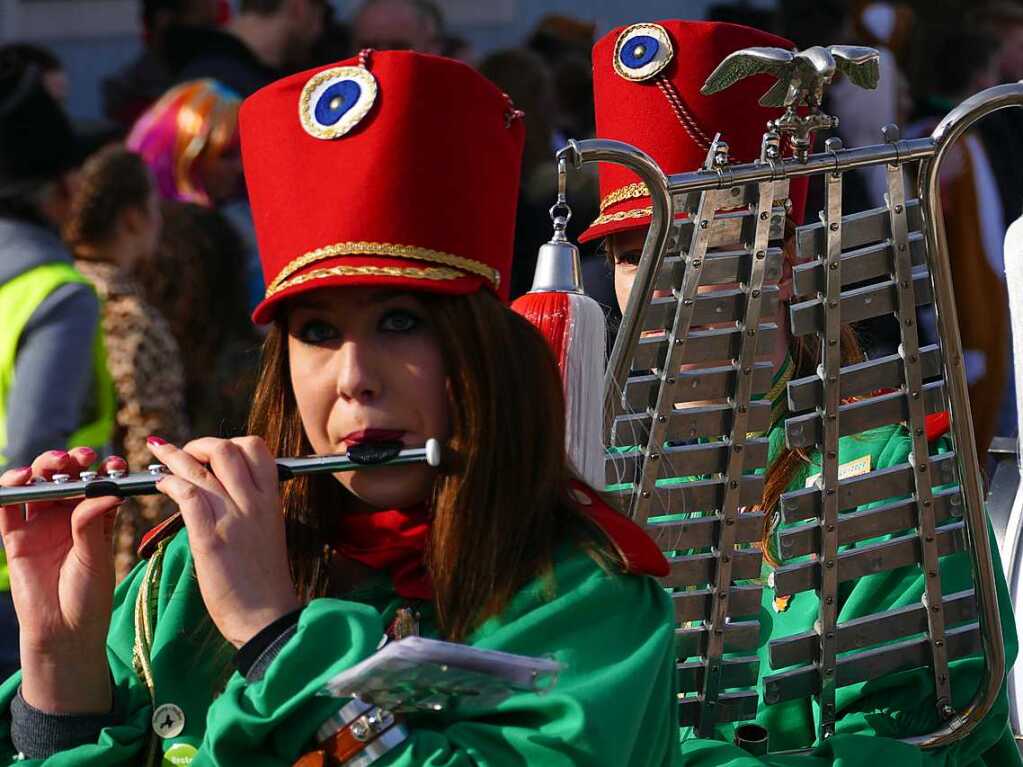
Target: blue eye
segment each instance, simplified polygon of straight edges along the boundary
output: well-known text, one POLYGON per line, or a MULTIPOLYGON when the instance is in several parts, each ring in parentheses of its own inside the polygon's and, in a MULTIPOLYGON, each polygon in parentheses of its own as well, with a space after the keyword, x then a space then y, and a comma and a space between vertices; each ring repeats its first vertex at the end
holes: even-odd
POLYGON ((386 332, 397 333, 407 333, 416 329, 422 324, 422 320, 414 314, 406 310, 396 309, 387 312, 380 320, 380 329, 386 332))
POLYGON ((326 140, 339 138, 349 132, 365 118, 375 102, 378 88, 376 80, 367 69, 357 66, 327 68, 307 80, 299 98, 299 117, 304 130, 313 137, 326 140))
POLYGON ((674 53, 671 40, 667 32, 662 26, 655 24, 635 24, 623 30, 616 42, 613 63, 615 71, 622 77, 630 81, 639 82, 650 79, 662 71, 672 60, 674 53))
POLYGON ((336 338, 338 335, 337 329, 328 323, 321 320, 313 319, 303 323, 296 334, 297 338, 305 343, 314 345, 325 343, 336 338))

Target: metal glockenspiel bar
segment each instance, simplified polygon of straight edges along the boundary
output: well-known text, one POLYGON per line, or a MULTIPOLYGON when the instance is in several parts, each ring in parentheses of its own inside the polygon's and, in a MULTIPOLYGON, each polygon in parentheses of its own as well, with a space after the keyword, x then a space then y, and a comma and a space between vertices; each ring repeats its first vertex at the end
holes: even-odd
MULTIPOLYGON (((730 449, 726 475, 728 480, 720 514, 723 523, 716 548, 715 599, 707 625, 709 632, 704 658, 706 669, 703 680, 701 715, 697 733, 702 737, 711 737, 717 719, 715 707, 723 688, 756 687, 757 673, 750 679, 725 679, 724 662, 724 633, 728 611, 728 597, 733 580, 759 577, 761 560, 759 552, 755 558, 756 569, 751 572, 740 572, 738 567, 740 551, 736 549, 736 528, 741 491, 739 483, 744 467, 743 453, 751 427, 750 410, 753 388, 753 369, 761 315, 764 310, 765 264, 770 232, 770 221, 774 190, 772 182, 761 182, 755 211, 756 226, 752 249, 753 255, 750 280, 745 290, 746 306, 740 328, 744 333, 744 342, 736 363, 738 385, 731 400, 735 413, 728 442, 730 449)), ((746 663, 746 667, 759 669, 759 665, 746 663)))
MULTIPOLYGON (((917 330, 916 307, 918 303, 914 286, 903 182, 903 168, 897 163, 889 163, 887 167, 888 194, 893 250, 894 277, 898 283, 898 313, 901 341, 899 353, 903 360, 904 386, 909 412, 906 420, 913 445, 908 461, 916 468, 914 495, 917 502, 926 512, 933 512, 932 478, 930 473, 929 450, 926 433, 919 337, 917 330)), ((926 585, 925 604, 934 606, 927 610, 932 672, 935 684, 937 709, 942 720, 947 720, 953 715, 948 664, 935 520, 934 513, 921 513, 917 525, 922 557, 921 562, 926 585)))
MULTIPOLYGON (((821 531, 819 537, 818 559, 821 564, 817 633, 819 682, 818 697, 820 716, 818 728, 820 737, 827 738, 834 734, 837 654, 836 629, 838 609, 838 495, 839 442, 840 390, 838 384, 842 351, 840 342, 842 321, 841 300, 842 277, 841 272, 842 172, 834 171, 825 175, 826 205, 825 221, 827 225, 825 269, 825 290, 821 299, 827 306, 821 343, 821 358, 823 363, 818 372, 822 380, 823 432, 819 445, 822 467, 821 531)), ((833 153, 842 145, 835 139, 829 139, 825 149, 833 153)))

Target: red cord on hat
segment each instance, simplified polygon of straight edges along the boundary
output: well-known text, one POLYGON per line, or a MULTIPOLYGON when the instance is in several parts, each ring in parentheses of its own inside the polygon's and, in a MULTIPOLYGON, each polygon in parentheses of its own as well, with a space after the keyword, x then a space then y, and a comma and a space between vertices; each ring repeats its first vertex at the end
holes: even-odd
POLYGON ((672 82, 662 75, 658 75, 655 79, 655 83, 664 95, 673 111, 684 129, 697 146, 704 150, 709 150, 711 142, 695 120, 686 108, 672 82))

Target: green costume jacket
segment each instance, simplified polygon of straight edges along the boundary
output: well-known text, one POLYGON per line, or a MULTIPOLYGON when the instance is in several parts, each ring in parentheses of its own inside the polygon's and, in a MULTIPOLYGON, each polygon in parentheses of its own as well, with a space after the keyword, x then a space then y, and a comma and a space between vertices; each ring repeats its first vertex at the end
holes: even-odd
MULTIPOLYGON (((893 765, 900 767, 1010 767, 1023 764, 1007 722, 1008 706, 1004 687, 993 709, 968 737, 944 749, 924 751, 895 739, 938 730, 939 724, 933 704, 933 685, 928 669, 917 669, 868 682, 838 688, 836 703, 836 735, 810 755, 756 758, 731 745, 733 726, 720 726, 718 736, 723 740, 697 739, 687 727, 681 731, 681 763, 689 767, 752 767, 759 765, 870 767, 893 765)), ((763 597, 760 612, 761 633, 759 647, 761 700, 756 721, 770 732, 770 751, 807 748, 815 742, 819 712, 812 700, 801 699, 768 706, 763 703, 763 676, 772 673, 768 651, 769 640, 813 630, 820 603, 814 591, 794 595, 781 613, 774 606, 775 593, 765 580, 770 568, 765 565, 763 597)), ((891 609, 920 603, 925 588, 921 570, 915 567, 869 576, 843 585, 839 622, 891 609)), ((839 458, 841 465, 869 455, 871 472, 906 462, 912 442, 904 427, 892 425, 841 439, 839 458)), ((953 704, 959 709, 967 704, 982 677, 982 661, 976 657, 951 662, 953 704)), ((999 562, 994 565, 999 578, 999 601, 1007 668, 1016 659, 1018 640, 1010 601, 999 562)), ((970 564, 967 552, 941 558, 942 589, 945 594, 970 588, 970 564)), ((804 488, 807 478, 821 471, 819 455, 794 475, 790 489, 804 488)), ((784 429, 781 421, 769 433, 769 465, 784 447, 784 429)), ((931 444, 937 453, 948 450, 944 440, 931 444)))
MULTIPOLYGON (((318 727, 345 702, 316 694, 331 676, 375 652, 397 609, 410 603, 396 595, 387 576, 380 575, 343 599, 316 599, 303 609, 297 630, 258 681, 249 683, 232 669, 233 648, 226 648, 207 615, 199 590, 185 531, 162 543, 157 554, 141 565, 118 587, 108 645, 119 724, 103 729, 96 742, 61 752, 44 761, 46 765, 183 765, 235 767, 288 766, 307 748, 318 727), (151 719, 156 706, 174 702, 185 714, 184 732, 165 741, 154 736, 151 719)), ((673 702, 674 676, 673 638, 668 597, 653 578, 606 572, 576 547, 561 548, 552 572, 526 585, 497 617, 487 620, 466 642, 477 647, 538 656, 550 654, 565 665, 557 686, 547 694, 515 694, 491 710, 414 716, 409 719, 410 740, 378 761, 377 765, 605 765, 651 767, 670 764, 677 755, 677 710, 673 702)), ((10 737, 9 706, 18 689, 20 673, 0 686, 0 764, 16 759, 10 737)), ((422 604, 421 634, 436 636, 430 606, 422 604)))

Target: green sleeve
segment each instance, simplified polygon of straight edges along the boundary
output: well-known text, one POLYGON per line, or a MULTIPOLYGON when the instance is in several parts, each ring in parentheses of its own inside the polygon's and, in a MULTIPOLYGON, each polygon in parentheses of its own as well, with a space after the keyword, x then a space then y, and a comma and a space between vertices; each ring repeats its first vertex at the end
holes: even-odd
MULTIPOLYGON (((122 582, 115 591, 111 624, 107 645, 107 655, 114 684, 114 704, 120 723, 102 730, 96 743, 83 745, 54 755, 47 760, 27 760, 16 762, 21 765, 40 764, 53 765, 137 765, 149 736, 150 701, 145 687, 134 670, 132 656, 134 641, 134 608, 137 595, 144 581, 147 563, 142 561, 122 582)), ((0 686, 0 757, 4 762, 13 761, 16 755, 10 739, 10 704, 17 692, 22 678, 19 671, 0 686)))
MULTIPOLYGON (((677 751, 677 712, 673 700, 673 639, 668 598, 653 579, 607 574, 582 554, 557 563, 552 575, 529 584, 513 598, 501 615, 486 621, 467 641, 476 647, 537 656, 552 655, 566 666, 556 687, 545 695, 519 693, 490 708, 409 717, 410 740, 378 762, 381 767, 419 765, 614 765, 626 767, 670 764, 677 751)), ((250 684, 236 674, 210 712, 206 741, 194 765, 291 765, 317 728, 342 703, 314 697, 331 675, 373 653, 383 632, 377 613, 363 605, 321 598, 304 609, 298 631, 270 665, 262 681, 250 684)))

